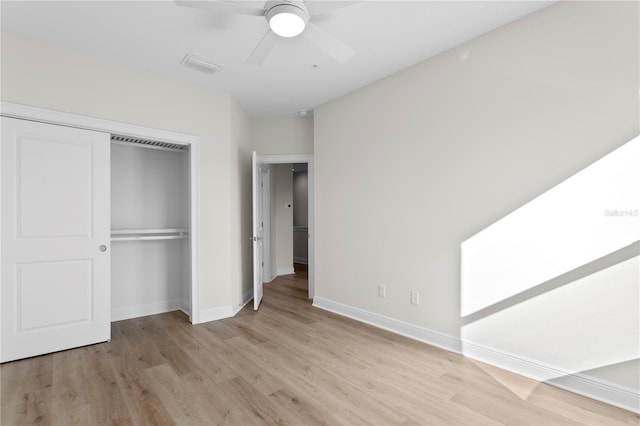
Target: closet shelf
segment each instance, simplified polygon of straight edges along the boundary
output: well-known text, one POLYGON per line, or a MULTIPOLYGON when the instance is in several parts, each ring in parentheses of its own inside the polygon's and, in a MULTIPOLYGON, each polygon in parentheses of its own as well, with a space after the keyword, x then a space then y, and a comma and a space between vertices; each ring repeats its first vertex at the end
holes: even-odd
POLYGON ((164 228, 162 229, 125 229, 111 230, 111 241, 133 241, 156 240, 162 240, 181 239, 188 238, 188 229, 184 228, 164 228))

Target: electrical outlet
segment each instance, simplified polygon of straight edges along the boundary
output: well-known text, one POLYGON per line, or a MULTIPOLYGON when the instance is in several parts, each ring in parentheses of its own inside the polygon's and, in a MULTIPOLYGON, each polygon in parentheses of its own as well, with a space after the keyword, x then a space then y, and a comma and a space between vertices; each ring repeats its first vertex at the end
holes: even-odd
POLYGON ((419 293, 414 291, 412 291, 411 294, 411 304, 415 305, 419 305, 419 293))
POLYGON ((378 296, 383 298, 386 297, 386 286, 382 285, 379 285, 378 288, 378 296))

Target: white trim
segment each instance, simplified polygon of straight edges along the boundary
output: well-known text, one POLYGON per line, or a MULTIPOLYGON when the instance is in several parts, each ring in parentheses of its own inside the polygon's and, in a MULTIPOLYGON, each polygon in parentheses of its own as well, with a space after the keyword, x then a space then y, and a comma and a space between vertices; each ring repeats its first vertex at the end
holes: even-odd
POLYGON ((268 279, 263 282, 265 283, 270 283, 278 277, 277 275, 273 275, 268 278, 268 279))
POLYGON ((233 310, 233 316, 234 316, 248 304, 253 298, 253 292, 251 288, 249 291, 248 291, 243 295, 241 303, 233 310))
POLYGON ((286 155, 259 155, 260 164, 283 164, 304 163, 308 163, 313 161, 313 154, 294 154, 290 155, 286 155))
POLYGON ((182 299, 173 299, 175 300, 162 301, 150 303, 142 305, 130 306, 112 309, 111 314, 111 321, 120 321, 144 316, 153 315, 170 312, 173 311, 182 310, 182 299))
POLYGON ((551 385, 598 400, 605 403, 622 408, 635 413, 640 414, 640 391, 626 387, 579 373, 576 373, 571 375, 547 381, 551 385))
POLYGON ((574 372, 546 363, 470 342, 462 342, 463 350, 462 354, 466 357, 486 363, 521 375, 545 383, 615 406, 640 414, 640 391, 632 389, 622 385, 612 383, 605 380, 574 372))
POLYGON ((25 105, 6 102, 0 102, 0 114, 3 116, 71 127, 117 134, 121 136, 130 136, 145 139, 149 139, 186 145, 193 143, 199 139, 194 136, 130 124, 101 119, 83 115, 61 112, 25 105))
POLYGON ((200 323, 199 300, 199 258, 200 254, 199 215, 200 206, 199 163, 199 138, 196 136, 162 130, 141 126, 100 119, 92 117, 56 111, 6 102, 0 102, 0 115, 19 119, 23 119, 64 126, 134 137, 186 145, 190 146, 190 200, 191 204, 190 231, 191 273, 192 292, 191 299, 192 303, 190 321, 194 324, 200 323))
POLYGON ((180 311, 183 312, 186 316, 190 318, 191 316, 191 306, 189 302, 183 299, 181 299, 181 304, 180 311))
POLYGON ((313 306, 416 340, 516 373, 539 381, 543 380, 548 384, 610 404, 640 414, 640 391, 579 373, 573 373, 551 365, 469 342, 463 342, 461 339, 361 309, 320 297, 314 297, 313 306), (557 377, 554 379, 546 379, 549 377, 557 377))
POLYGON ((224 319, 233 317, 249 303, 253 300, 253 288, 243 295, 241 303, 234 307, 233 305, 227 305, 213 308, 205 309, 200 312, 200 318, 202 323, 224 319))
POLYGON ((308 165, 308 227, 309 231, 308 246, 308 298, 313 299, 315 295, 315 229, 314 206, 314 165, 313 154, 292 154, 290 155, 258 155, 258 162, 261 164, 282 164, 305 163, 308 165))
POLYGON ((293 259, 294 263, 307 264, 308 264, 308 259, 306 258, 294 257, 293 259))
POLYGON ((200 323, 200 310, 199 306, 200 282, 200 147, 199 138, 196 137, 195 141, 190 146, 190 202, 191 206, 190 211, 190 246, 191 268, 190 272, 191 284, 191 306, 189 318, 192 324, 196 324, 200 323))
POLYGON ((232 317, 235 315, 235 311, 232 305, 223 306, 205 309, 201 310, 199 315, 200 323, 204 323, 232 317))
POLYGON ((277 276, 287 275, 294 274, 295 272, 293 266, 292 267, 278 268, 277 269, 277 276))
POLYGON ((316 296, 313 300, 313 306, 366 323, 367 324, 411 338, 452 352, 461 353, 461 343, 460 339, 444 334, 394 319, 378 314, 316 296))

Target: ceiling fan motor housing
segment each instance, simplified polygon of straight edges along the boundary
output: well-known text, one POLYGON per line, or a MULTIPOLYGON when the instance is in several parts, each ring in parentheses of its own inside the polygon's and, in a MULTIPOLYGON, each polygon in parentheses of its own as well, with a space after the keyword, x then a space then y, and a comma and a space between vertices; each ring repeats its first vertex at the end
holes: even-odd
POLYGON ((298 0, 284 1, 286 0, 270 0, 265 3, 265 16, 271 29, 277 34, 284 37, 294 37, 301 33, 304 29, 310 17, 308 12, 302 1, 298 0))

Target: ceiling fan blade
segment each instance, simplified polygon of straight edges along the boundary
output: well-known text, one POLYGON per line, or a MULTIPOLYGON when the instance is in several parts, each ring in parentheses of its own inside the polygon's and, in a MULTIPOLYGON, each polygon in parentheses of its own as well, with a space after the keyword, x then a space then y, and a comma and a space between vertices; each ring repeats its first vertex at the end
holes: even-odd
POLYGON ((266 12, 265 9, 245 6, 237 2, 233 2, 221 0, 174 0, 174 3, 178 6, 197 8, 201 9, 217 11, 225 13, 232 13, 256 16, 264 16, 266 12))
POLYGON ((350 6, 354 4, 360 3, 363 1, 345 1, 333 0, 329 1, 312 0, 308 1, 305 1, 304 4, 308 11, 311 16, 316 17, 320 15, 328 14, 338 9, 350 6))
POLYGON ((278 38, 278 36, 269 29, 258 44, 253 51, 245 61, 245 64, 252 65, 258 65, 262 64, 274 46, 278 38))
POLYGON ((355 55, 356 51, 320 28, 316 25, 309 22, 303 33, 303 36, 308 39, 327 54, 334 58, 337 62, 342 63, 347 61, 355 55))

